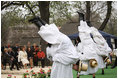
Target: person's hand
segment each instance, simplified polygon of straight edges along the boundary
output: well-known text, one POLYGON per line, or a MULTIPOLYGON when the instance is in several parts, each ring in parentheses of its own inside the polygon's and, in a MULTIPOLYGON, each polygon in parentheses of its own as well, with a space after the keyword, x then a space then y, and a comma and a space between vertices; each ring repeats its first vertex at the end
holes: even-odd
POLYGON ((78 71, 78 68, 79 66, 75 64, 73 64, 73 69, 77 71, 78 71))
POLYGON ((58 26, 59 31, 61 28, 61 26, 58 26))

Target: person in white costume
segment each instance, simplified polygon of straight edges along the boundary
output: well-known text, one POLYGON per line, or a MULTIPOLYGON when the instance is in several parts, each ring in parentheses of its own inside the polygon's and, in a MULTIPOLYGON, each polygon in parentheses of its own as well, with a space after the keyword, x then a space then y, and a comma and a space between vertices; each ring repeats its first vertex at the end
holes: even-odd
POLYGON ((39 33, 39 35, 50 45, 46 48, 47 58, 48 58, 53 61, 53 63, 51 71, 51 78, 73 78, 72 69, 73 64, 74 64, 78 61, 80 57, 77 52, 74 46, 71 41, 67 36, 60 32, 56 25, 54 24, 47 24, 42 20, 38 17, 36 17, 31 20, 30 21, 36 24, 40 29, 38 33, 39 33))
POLYGON ((25 47, 22 46, 21 49, 21 51, 19 51, 18 60, 19 63, 21 61, 25 69, 27 69, 27 64, 29 64, 29 62, 27 58, 27 54, 25 50, 25 47))
POLYGON ((90 62, 91 59, 95 59, 98 63, 98 57, 96 49, 97 51, 97 47, 94 42, 90 35, 91 30, 90 29, 86 22, 85 20, 84 22, 84 15, 83 14, 78 12, 80 20, 80 26, 78 26, 79 35, 81 42, 79 42, 77 47, 76 48, 79 54, 80 53, 84 56, 81 58, 84 58, 79 60, 82 60, 83 63, 88 64, 88 70, 87 71, 83 71, 80 73, 78 73, 78 78, 80 74, 81 75, 84 75, 93 74, 93 78, 95 78, 95 73, 97 72, 98 68, 98 66, 93 68, 94 67, 91 67, 89 62, 90 62))
MULTIPOLYGON (((104 74, 104 68, 106 65, 106 64, 103 59, 103 57, 107 56, 108 58, 109 53, 113 52, 112 51, 110 47, 108 45, 106 41, 96 28, 92 27, 91 26, 90 22, 87 22, 88 26, 89 26, 91 27, 86 27, 90 34, 91 33, 93 37, 94 46, 95 44, 94 49, 95 49, 98 56, 98 68, 102 68, 102 74, 104 74)), ((79 47, 81 51, 81 49, 83 47, 80 47, 81 45, 82 44, 78 44, 78 49, 79 47)), ((87 38, 87 37, 86 36, 86 38, 87 38)))
POLYGON ((108 57, 112 51, 110 47, 108 45, 106 41, 103 37, 95 27, 90 27, 92 36, 93 36, 93 39, 97 46, 100 51, 101 52, 97 52, 99 59, 98 65, 100 69, 101 67, 102 69, 102 74, 104 74, 104 67, 105 67, 107 63, 104 62, 103 57, 108 57))

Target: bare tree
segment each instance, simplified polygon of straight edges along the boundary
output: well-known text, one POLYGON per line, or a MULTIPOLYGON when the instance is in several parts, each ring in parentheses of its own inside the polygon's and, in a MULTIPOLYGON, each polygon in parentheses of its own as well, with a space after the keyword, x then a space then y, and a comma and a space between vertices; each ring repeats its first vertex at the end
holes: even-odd
POLYGON ((19 5, 20 6, 24 4, 24 2, 22 1, 1 1, 1 10, 2 10, 10 6, 15 5, 19 5))
POLYGON ((38 4, 39 2, 39 6, 41 17, 42 19, 48 23, 49 23, 49 18, 50 14, 49 11, 49 7, 50 1, 39 1, 38 4))
POLYGON ((100 27, 99 30, 104 30, 105 27, 111 15, 112 5, 112 1, 107 1, 107 12, 106 17, 100 27))
POLYGON ((49 15, 50 17, 49 7, 50 1, 38 1, 38 3, 37 1, 38 5, 36 5, 31 6, 32 3, 29 1, 2 1, 1 4, 1 10, 2 10, 9 7, 14 5, 19 6, 26 6, 32 14, 34 16, 36 16, 36 14, 33 10, 33 8, 34 6, 38 6, 39 7, 38 11, 40 12, 41 18, 47 22, 48 24, 49 22, 49 15))
POLYGON ((86 1, 86 20, 90 21, 90 17, 91 11, 90 12, 91 6, 90 5, 90 1, 86 1))

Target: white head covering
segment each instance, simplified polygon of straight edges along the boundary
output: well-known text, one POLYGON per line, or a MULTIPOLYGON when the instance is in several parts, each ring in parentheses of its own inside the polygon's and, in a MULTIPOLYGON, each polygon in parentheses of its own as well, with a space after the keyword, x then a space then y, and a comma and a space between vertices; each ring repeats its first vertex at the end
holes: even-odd
POLYGON ((40 31, 38 32, 41 37, 47 42, 51 44, 56 44, 60 43, 59 38, 59 37, 61 33, 60 34, 59 30, 55 24, 49 24, 51 25, 46 24, 45 26, 41 26, 40 31))

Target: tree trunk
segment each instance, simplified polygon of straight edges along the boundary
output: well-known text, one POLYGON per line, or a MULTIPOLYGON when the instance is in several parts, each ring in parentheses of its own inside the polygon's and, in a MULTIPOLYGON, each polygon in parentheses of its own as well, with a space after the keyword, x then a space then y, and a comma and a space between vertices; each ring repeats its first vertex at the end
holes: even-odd
MULTIPOLYGON (((49 17, 50 15, 49 10, 49 6, 50 2, 48 1, 39 1, 38 4, 39 2, 39 6, 41 18, 42 19, 49 24, 49 17)), ((41 38, 41 42, 42 50, 45 51, 46 47, 45 41, 42 39, 41 38)))
POLYGON ((86 1, 86 20, 89 21, 90 21, 90 13, 91 15, 90 6, 90 1, 86 1))
POLYGON ((100 27, 99 30, 104 30, 105 27, 111 15, 112 5, 112 1, 107 1, 107 12, 106 17, 100 27))
MULTIPOLYGON (((49 10, 49 6, 50 2, 48 1, 39 1, 38 4, 39 2, 39 7, 40 11, 41 19, 45 21, 45 22, 49 24, 49 17, 50 15, 49 10)), ((46 53, 46 43, 41 37, 41 46, 42 50, 46 53)), ((51 63, 48 59, 47 61, 47 56, 46 59, 46 63, 45 61, 46 65, 51 65, 51 63)))
POLYGON ((49 23, 49 17, 50 15, 49 10, 49 6, 50 2, 48 1, 39 1, 39 6, 41 18, 42 19, 48 23, 49 23))

